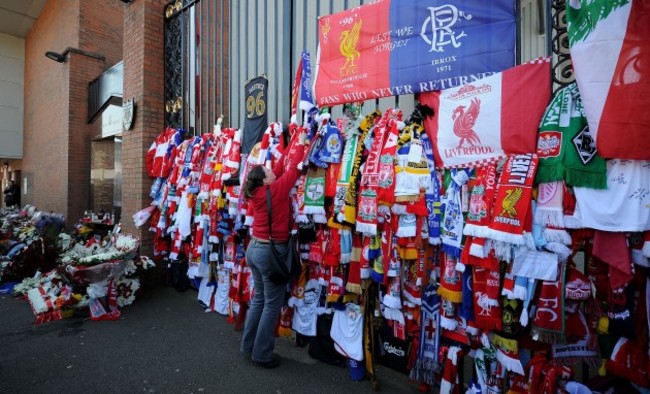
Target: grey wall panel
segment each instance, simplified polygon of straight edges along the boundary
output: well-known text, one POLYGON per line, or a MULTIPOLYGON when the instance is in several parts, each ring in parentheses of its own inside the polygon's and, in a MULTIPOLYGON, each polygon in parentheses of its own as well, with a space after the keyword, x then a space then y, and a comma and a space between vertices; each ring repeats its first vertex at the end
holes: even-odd
MULTIPOLYGON (((284 125, 289 121, 290 113, 291 88, 302 51, 306 49, 310 51, 313 69, 317 63, 318 31, 318 17, 338 12, 371 2, 372 0, 240 0, 231 2, 231 57, 230 61, 231 79, 231 105, 230 126, 241 127, 244 119, 243 90, 246 81, 262 73, 266 73, 269 80, 268 111, 270 121, 281 121, 284 125)), ((530 60, 546 53, 545 36, 540 32, 537 6, 540 2, 536 0, 521 0, 522 16, 522 61, 530 60)), ((371 100, 364 104, 364 113, 377 107, 383 110, 389 107, 399 106, 406 116, 410 115, 415 105, 414 95, 403 95, 397 100, 393 97, 371 100)), ((334 117, 341 116, 341 105, 331 109, 334 117)))
POLYGON ((545 56, 547 52, 546 43, 546 35, 544 31, 544 26, 540 26, 540 17, 539 13, 546 10, 539 10, 539 1, 535 0, 521 0, 521 59, 522 63, 532 60, 541 56, 545 56))
POLYGON ((290 73, 291 63, 290 53, 291 31, 291 0, 240 0, 232 2, 230 23, 232 31, 230 52, 231 88, 231 109, 229 126, 242 128, 245 114, 244 99, 244 87, 247 81, 262 74, 266 74, 269 81, 267 104, 268 118, 270 122, 275 121, 288 122, 289 118, 290 73))
POLYGON ((230 72, 230 88, 229 107, 230 113, 225 123, 230 126, 239 127, 239 120, 240 100, 238 100, 238 95, 240 76, 240 70, 241 64, 239 56, 240 39, 239 28, 239 7, 241 6, 241 2, 235 1, 230 4, 230 18, 229 22, 230 26, 230 62, 229 66, 230 72))

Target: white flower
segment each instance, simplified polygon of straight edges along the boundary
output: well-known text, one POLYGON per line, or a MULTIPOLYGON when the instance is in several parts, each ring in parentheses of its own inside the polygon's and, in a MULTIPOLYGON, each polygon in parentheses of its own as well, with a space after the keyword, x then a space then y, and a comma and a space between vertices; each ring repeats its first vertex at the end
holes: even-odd
POLYGON ((131 234, 127 235, 120 234, 117 238, 115 242, 115 248, 122 251, 126 252, 132 252, 136 250, 139 244, 138 238, 132 236, 131 234))
POLYGON ((140 288, 140 284, 139 279, 135 278, 130 278, 120 277, 115 283, 117 290, 118 295, 116 300, 119 307, 126 306, 132 304, 135 299, 135 295, 136 291, 140 288))
POLYGON ((128 260, 130 261, 127 261, 124 267, 123 273, 126 277, 127 276, 134 274, 137 270, 137 267, 133 260, 128 260))

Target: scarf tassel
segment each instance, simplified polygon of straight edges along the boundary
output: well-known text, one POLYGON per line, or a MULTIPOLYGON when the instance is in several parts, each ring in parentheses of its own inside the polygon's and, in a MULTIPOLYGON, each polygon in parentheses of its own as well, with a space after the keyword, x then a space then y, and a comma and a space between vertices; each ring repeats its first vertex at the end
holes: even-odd
POLYGON ((548 242, 556 242, 561 243, 565 245, 571 245, 572 241, 571 237, 568 232, 562 229, 545 228, 543 232, 544 239, 548 242))
POLYGON ((397 237, 402 238, 414 237, 415 236, 417 231, 415 226, 410 226, 412 227, 399 227, 395 234, 397 237))
POLYGON ((506 261, 511 261, 512 257, 512 244, 507 242, 493 242, 493 246, 495 255, 499 260, 506 261))
POLYGON ((535 211, 534 216, 534 222, 542 225, 563 228, 564 226, 563 213, 562 209, 554 209, 545 207, 541 207, 538 205, 535 211))
POLYGON ((459 258, 461 253, 461 249, 457 247, 447 244, 443 243, 442 246, 442 251, 455 258, 459 258))
POLYGON ((364 234, 372 236, 377 235, 377 227, 376 225, 371 223, 357 222, 356 225, 356 231, 361 233, 364 234))
POLYGON ((566 344, 566 339, 564 333, 560 332, 557 332, 546 330, 539 328, 533 328, 531 331, 531 335, 533 340, 549 344, 566 344))
POLYGON ((483 238, 488 238, 491 234, 491 230, 486 226, 479 225, 472 223, 466 223, 463 228, 463 234, 474 237, 483 238))
POLYGON ((386 307, 382 309, 382 315, 383 315, 385 319, 395 321, 403 325, 405 324, 405 321, 404 316, 400 309, 396 308, 386 307))
POLYGON ((522 245, 526 243, 524 239, 523 234, 515 234, 503 231, 498 230, 490 229, 489 235, 488 237, 494 240, 499 242, 513 244, 518 245, 522 245))
POLYGON ((357 294, 361 294, 362 293, 362 289, 361 284, 356 283, 352 283, 348 282, 346 285, 346 291, 357 294))
POLYGON ((451 331, 455 331, 457 327, 458 324, 456 320, 454 319, 443 316, 441 316, 440 319, 440 327, 447 330, 451 331))
MULTIPOLYGON (((598 172, 584 171, 578 171, 580 170, 566 168, 564 176, 565 181, 567 185, 579 185, 582 187, 593 189, 607 189, 607 178, 603 174, 598 172)), ((561 177, 555 179, 563 179, 561 177)))
POLYGON ((383 297, 382 304, 389 308, 401 309, 401 298, 398 296, 388 295, 388 294, 383 297))
POLYGON ((527 327, 529 322, 529 312, 527 308, 524 308, 521 314, 519 321, 521 326, 523 327, 527 327))
POLYGON ((499 362, 504 366, 506 370, 511 371, 523 376, 524 372, 523 367, 520 360, 514 358, 507 355, 501 350, 497 349, 496 353, 496 357, 499 362))
POLYGON ((544 248, 556 254, 561 262, 566 262, 572 251, 565 245, 561 243, 553 242, 545 244, 544 248))
POLYGON ((581 363, 585 363, 591 367, 596 367, 600 366, 602 360, 597 354, 593 356, 588 356, 562 357, 554 358, 553 361, 559 364, 571 367, 577 365, 581 363))
POLYGON ((446 300, 447 300, 453 303, 461 303, 462 301, 462 292, 460 291, 454 291, 440 286, 437 291, 438 295, 439 295, 446 300))
POLYGON ((412 381, 417 382, 424 383, 430 385, 434 385, 436 382, 436 373, 438 373, 440 369, 439 364, 434 360, 430 358, 419 358, 416 362, 415 366, 411 370, 409 377, 412 381))
POLYGON ((565 215, 563 219, 564 224, 564 228, 571 229, 579 229, 584 227, 581 220, 579 216, 573 215, 565 215))

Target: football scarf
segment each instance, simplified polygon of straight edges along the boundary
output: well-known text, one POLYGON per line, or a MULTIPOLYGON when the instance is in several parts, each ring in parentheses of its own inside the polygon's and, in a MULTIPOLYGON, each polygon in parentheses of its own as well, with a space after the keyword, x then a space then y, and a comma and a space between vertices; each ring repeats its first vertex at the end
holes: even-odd
POLYGON ((373 129, 374 136, 369 152, 368 156, 365 162, 360 184, 359 201, 359 207, 356 220, 356 230, 367 235, 375 235, 377 232, 377 222, 378 216, 377 212, 380 177, 380 161, 381 153, 385 138, 388 133, 389 124, 389 119, 398 114, 394 109, 388 109, 380 121, 373 129))
POLYGON ((325 215, 325 187, 326 169, 317 167, 319 168, 309 168, 306 178, 304 190, 304 207, 303 211, 305 214, 318 215, 325 215))
MULTIPOLYGON (((341 163, 336 184, 336 194, 334 198, 333 208, 334 212, 333 218, 335 218, 339 223, 344 221, 343 208, 345 204, 345 199, 350 182, 357 152, 357 147, 359 135, 355 130, 346 130, 346 140, 343 151, 341 163)), ((334 219, 331 220, 333 223, 334 219)))
POLYGON ((378 183, 379 187, 378 192, 378 203, 385 205, 392 205, 395 199, 395 184, 394 163, 399 133, 396 121, 389 119, 387 126, 387 136, 379 158, 379 176, 378 183))
POLYGON ((439 370, 438 356, 439 352, 440 334, 439 312, 440 304, 440 298, 437 294, 436 288, 434 284, 428 284, 424 290, 422 299, 420 321, 419 346, 417 352, 417 358, 409 376, 411 380, 431 385, 435 384, 436 378, 436 374, 439 370))
POLYGON ((472 273, 472 267, 466 267, 462 274, 462 301, 460 307, 460 316, 464 319, 468 321, 475 321, 474 313, 474 309, 473 290, 472 286, 473 282, 472 273))
POLYGON ((474 307, 475 325, 479 328, 487 330, 500 330, 502 327, 502 314, 501 307, 499 303, 499 272, 475 267, 473 274, 473 280, 472 289, 474 297, 474 307))
POLYGON ((435 169, 435 165, 432 145, 427 133, 422 133, 420 137, 424 153, 427 160, 431 176, 431 182, 425 192, 425 199, 427 208, 428 240, 429 244, 434 245, 440 244, 440 237, 441 233, 440 228, 441 213, 440 206, 440 184, 435 169))
POLYGON ((469 181, 468 185, 469 193, 469 207, 466 222, 463 228, 463 234, 478 237, 485 238, 488 234, 488 229, 491 219, 491 214, 496 188, 496 163, 491 163, 475 169, 475 179, 469 181))
POLYGON ((451 181, 444 197, 444 213, 442 225, 442 247, 445 252, 456 258, 460 257, 463 228, 463 214, 461 210, 461 187, 469 181, 469 176, 467 170, 457 169, 451 169, 451 181))
POLYGON ((497 377, 500 375, 500 368, 497 362, 496 351, 492 346, 481 348, 476 350, 474 358, 475 360, 475 368, 477 380, 481 391, 478 393, 493 394, 497 394, 501 393, 501 389, 499 383, 501 379, 497 377))
MULTIPOLYGON (((363 143, 357 142, 356 146, 356 150, 353 156, 353 162, 349 178, 349 185, 346 191, 345 202, 343 209, 344 221, 345 222, 351 225, 355 225, 357 215, 358 181, 364 147, 363 143)), ((370 130, 374 125, 376 119, 381 116, 381 112, 376 110, 364 118, 358 128, 359 133, 358 137, 358 141, 364 141, 366 138, 370 130)))
POLYGON ((565 265, 562 263, 562 269, 558 273, 558 279, 555 281, 541 281, 540 286, 541 286, 534 317, 533 317, 531 334, 534 340, 546 343, 564 343, 565 339, 564 334, 565 328, 564 309, 564 301, 565 265))
POLYGON ((523 233, 525 229, 525 220, 531 205, 532 186, 538 162, 537 156, 532 154, 510 156, 505 164, 498 183, 494 210, 489 228, 489 238, 510 244, 521 245, 525 243, 523 233))
POLYGON ((524 375, 524 370, 520 360, 519 359, 519 351, 517 339, 509 339, 495 333, 491 340, 496 349, 496 358, 506 370, 514 372, 520 375, 524 375))
POLYGON ((576 84, 572 83, 558 92, 547 108, 541 121, 538 137, 537 150, 540 160, 536 183, 542 183, 565 180, 568 185, 598 189, 606 189, 606 162, 597 154, 595 141, 588 126, 579 92, 576 84))
POLYGON ((442 258, 440 282, 440 286, 438 289, 438 294, 445 300, 455 303, 460 303, 462 300, 462 280, 461 282, 462 273, 456 269, 456 266, 458 259, 446 253, 442 253, 442 258))

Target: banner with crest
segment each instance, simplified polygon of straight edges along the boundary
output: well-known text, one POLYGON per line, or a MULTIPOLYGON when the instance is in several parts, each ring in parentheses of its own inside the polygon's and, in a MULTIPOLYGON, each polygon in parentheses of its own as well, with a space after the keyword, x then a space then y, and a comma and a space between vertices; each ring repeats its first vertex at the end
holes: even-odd
POLYGON ((425 129, 433 142, 436 167, 445 168, 479 166, 496 160, 507 155, 532 153, 536 152, 537 134, 539 123, 550 98, 550 57, 538 59, 459 87, 445 90, 420 94, 419 102, 436 110, 435 115, 424 120, 425 129))
POLYGON ((321 17, 318 22, 319 45, 314 87, 317 104, 322 107, 383 97, 439 90, 462 85, 514 66, 516 24, 513 0, 460 0, 448 3, 432 0, 379 0, 371 3, 338 13, 321 17))

